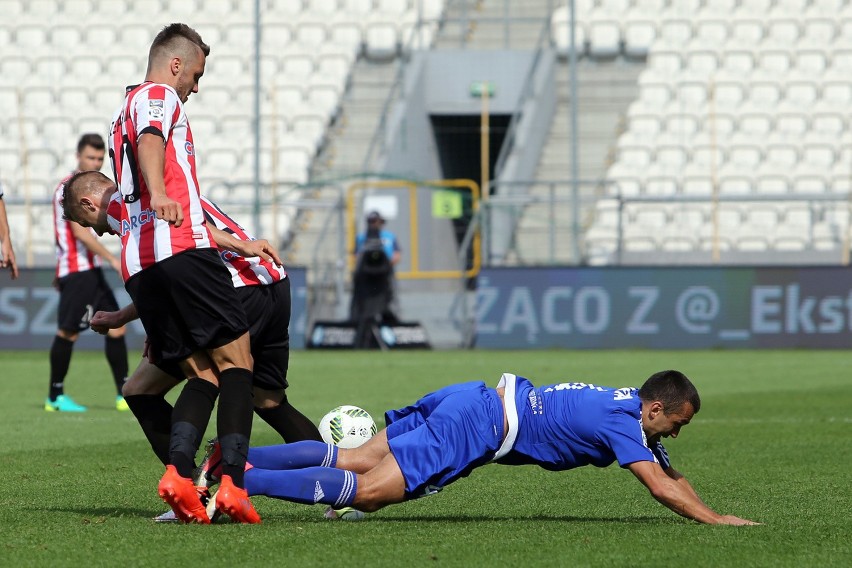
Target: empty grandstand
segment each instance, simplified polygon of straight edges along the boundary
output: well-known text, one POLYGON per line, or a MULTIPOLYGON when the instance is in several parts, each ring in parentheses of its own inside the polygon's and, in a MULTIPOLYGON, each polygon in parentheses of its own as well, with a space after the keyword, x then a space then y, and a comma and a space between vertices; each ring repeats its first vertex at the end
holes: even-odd
MULTIPOLYGON (((481 260, 485 265, 764 264, 836 264, 848 262, 852 155, 849 109, 852 97, 852 2, 843 0, 264 0, 252 4, 235 0, 0 0, 0 172, 9 203, 14 242, 24 265, 49 265, 54 257, 47 215, 52 187, 72 165, 73 142, 82 131, 104 132, 126 85, 142 80, 148 42, 165 23, 183 20, 196 27, 213 49, 199 90, 187 107, 198 147, 200 181, 207 194, 256 231, 284 246, 288 261, 310 267, 315 309, 340 316, 347 302, 349 238, 366 206, 388 206, 407 253, 402 266, 403 311, 426 319, 436 297, 456 297, 464 270, 472 266, 473 227, 482 233, 481 260), (467 193, 464 212, 452 218, 413 219, 409 212, 437 208, 433 189, 415 197, 372 183, 387 178, 426 180, 467 177, 483 187, 481 207, 473 212, 467 193), (363 179, 371 183, 354 191, 351 185, 363 179)), ((460 334, 455 321, 439 329, 441 334, 460 334)))

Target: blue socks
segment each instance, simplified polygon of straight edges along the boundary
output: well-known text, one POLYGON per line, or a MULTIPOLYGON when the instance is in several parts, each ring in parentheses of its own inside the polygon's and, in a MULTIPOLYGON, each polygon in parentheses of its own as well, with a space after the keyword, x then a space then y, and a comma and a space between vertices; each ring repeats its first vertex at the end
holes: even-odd
MULTIPOLYGON (((281 470, 260 469, 256 466, 245 473, 245 488, 250 496, 263 495, 303 504, 323 503, 337 509, 353 505, 357 487, 356 475, 350 471, 334 469, 330 467, 308 467, 303 469, 281 470)), ((254 448, 250 452, 249 461, 254 465, 252 458, 254 448)))
POLYGON ((245 487, 249 495, 262 495, 304 504, 322 503, 338 508, 349 506, 354 502, 357 484, 355 474, 348 471, 335 469, 338 453, 338 447, 326 443, 308 440, 289 444, 249 448, 248 462, 254 467, 245 473, 245 487))
POLYGON ((288 444, 258 447, 250 447, 248 454, 248 462, 255 468, 270 470, 289 470, 306 468, 316 466, 334 468, 337 461, 338 447, 321 442, 307 440, 288 444))

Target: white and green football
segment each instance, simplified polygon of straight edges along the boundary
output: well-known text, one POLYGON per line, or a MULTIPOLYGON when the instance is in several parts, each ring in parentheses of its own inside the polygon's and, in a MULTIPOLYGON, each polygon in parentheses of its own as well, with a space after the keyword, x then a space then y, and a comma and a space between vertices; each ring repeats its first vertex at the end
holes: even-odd
POLYGON ((343 448, 354 448, 363 444, 377 433, 377 427, 373 419, 368 412, 359 407, 351 405, 342 405, 331 410, 322 418, 319 424, 319 430, 324 442, 343 448))

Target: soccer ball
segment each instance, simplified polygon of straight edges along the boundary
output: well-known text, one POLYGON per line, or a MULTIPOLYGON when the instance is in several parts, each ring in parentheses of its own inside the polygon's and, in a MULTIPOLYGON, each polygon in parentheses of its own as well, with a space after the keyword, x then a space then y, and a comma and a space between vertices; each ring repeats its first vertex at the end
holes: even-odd
POLYGON ((319 423, 319 429, 321 436, 325 442, 343 448, 354 448, 363 444, 377 433, 377 426, 368 412, 356 406, 348 405, 343 405, 333 409, 324 416, 319 423))

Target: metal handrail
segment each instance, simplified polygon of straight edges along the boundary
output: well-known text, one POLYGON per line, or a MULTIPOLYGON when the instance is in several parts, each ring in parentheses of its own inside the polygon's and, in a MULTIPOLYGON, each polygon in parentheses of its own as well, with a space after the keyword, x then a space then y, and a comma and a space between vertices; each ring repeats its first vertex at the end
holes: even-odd
POLYGON ((494 170, 493 179, 498 179, 512 150, 522 114, 522 110, 526 102, 531 98, 534 91, 534 83, 533 79, 537 71, 544 50, 542 45, 548 33, 550 24, 549 19, 546 19, 539 36, 537 43, 536 51, 529 69, 524 79, 524 86, 507 128, 506 133, 495 163, 494 170))

